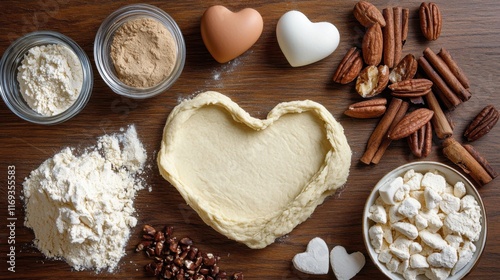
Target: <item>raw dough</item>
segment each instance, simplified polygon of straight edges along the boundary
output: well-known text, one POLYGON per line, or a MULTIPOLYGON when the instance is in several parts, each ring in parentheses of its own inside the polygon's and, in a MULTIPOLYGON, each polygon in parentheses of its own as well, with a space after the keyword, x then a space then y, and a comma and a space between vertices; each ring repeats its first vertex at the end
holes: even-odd
POLYGON ((158 157, 159 171, 180 193, 188 204, 198 213, 205 223, 229 238, 243 243, 252 248, 263 248, 272 243, 278 237, 285 235, 311 215, 314 209, 346 182, 351 161, 351 151, 344 134, 342 127, 322 105, 309 100, 280 103, 269 113, 267 119, 262 120, 252 117, 229 98, 217 92, 204 92, 190 100, 186 100, 174 108, 167 120, 158 157))

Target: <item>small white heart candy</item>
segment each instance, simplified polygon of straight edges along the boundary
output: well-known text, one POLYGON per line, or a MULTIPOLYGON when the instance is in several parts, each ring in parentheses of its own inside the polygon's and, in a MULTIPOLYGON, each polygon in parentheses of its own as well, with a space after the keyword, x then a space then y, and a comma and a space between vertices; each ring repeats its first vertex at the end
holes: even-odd
POLYGON ((300 271, 304 273, 311 274, 328 274, 329 266, 328 262, 329 258, 328 251, 328 247, 326 243, 322 238, 316 237, 311 240, 308 244, 306 251, 302 253, 295 255, 292 261, 295 268, 300 271))
POLYGON ((362 269, 365 264, 365 259, 364 255, 360 252, 356 252, 349 255, 343 246, 335 246, 332 250, 330 254, 330 260, 333 272, 338 280, 348 280, 352 278, 362 269))
POLYGON ((318 61, 330 55, 336 49, 339 44, 340 36, 338 29, 332 24, 328 22, 323 22, 313 23, 302 13, 298 11, 289 11, 282 16, 277 23, 276 32, 278 43, 283 53, 291 66, 296 67, 307 65, 318 61))

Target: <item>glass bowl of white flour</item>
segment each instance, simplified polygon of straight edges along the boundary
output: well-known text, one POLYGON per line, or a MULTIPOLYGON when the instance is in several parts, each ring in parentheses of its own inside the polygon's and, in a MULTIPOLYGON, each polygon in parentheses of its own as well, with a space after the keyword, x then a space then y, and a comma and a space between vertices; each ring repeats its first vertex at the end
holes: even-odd
POLYGON ((391 279, 439 279, 456 280, 461 279, 472 270, 480 257, 486 244, 487 228, 486 212, 480 194, 471 182, 458 171, 442 163, 427 161, 407 163, 395 169, 384 176, 374 187, 366 202, 363 214, 363 238, 368 254, 373 262, 382 273, 391 279))
POLYGON ((93 74, 89 58, 80 46, 69 37, 54 31, 36 31, 25 35, 13 42, 5 52, 0 62, 0 93, 5 103, 14 114, 27 121, 39 124, 52 125, 64 122, 77 115, 87 104, 91 95, 93 84, 93 74))

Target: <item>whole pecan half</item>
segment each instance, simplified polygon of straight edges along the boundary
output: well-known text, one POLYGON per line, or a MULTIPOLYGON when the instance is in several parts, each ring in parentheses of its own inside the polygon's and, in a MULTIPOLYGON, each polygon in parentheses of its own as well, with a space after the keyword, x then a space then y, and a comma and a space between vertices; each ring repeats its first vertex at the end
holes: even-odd
POLYGON ((431 122, 428 122, 418 130, 409 136, 408 136, 407 140, 411 151, 413 155, 419 158, 428 156, 431 150, 432 146, 432 127, 431 122))
POLYGON ((420 108, 408 114, 399 122, 395 126, 389 133, 388 136, 391 140, 398 140, 411 135, 425 125, 433 118, 434 112, 426 108, 420 108))
POLYGON ((473 141, 477 140, 482 137, 490 131, 495 125, 498 121, 500 115, 497 109, 492 105, 488 105, 478 114, 468 126, 465 131, 464 134, 468 141, 473 141))
POLYGON ((382 59, 383 49, 383 35, 382 30, 380 24, 376 23, 369 27, 365 34, 363 38, 362 45, 362 50, 363 58, 366 64, 375 66, 379 65, 382 59))
POLYGON ((379 23, 382 27, 386 25, 385 19, 383 17, 380 11, 372 4, 366 1, 360 1, 355 5, 353 13, 356 19, 365 27, 369 27, 375 23, 379 23))
POLYGON ((435 3, 430 3, 422 2, 419 11, 420 20, 420 24, 421 30, 425 38, 430 41, 436 40, 440 36, 442 25, 442 18, 441 13, 438 7, 435 3))
POLYGON ((382 116, 386 110, 387 99, 383 98, 376 98, 351 104, 348 108, 344 113, 345 115, 356 118, 374 118, 382 116))
POLYGON ((359 74, 363 67, 363 61, 360 50, 356 47, 352 47, 346 54, 338 66, 336 71, 333 76, 333 81, 337 83, 343 84, 347 84, 353 81, 359 74))
POLYGON ((400 98, 405 97, 411 98, 420 97, 425 95, 429 93, 433 84, 431 80, 425 79, 410 79, 406 80, 389 85, 389 89, 393 90, 392 91, 392 95, 400 98))
POLYGON ((391 83, 396 83, 405 80, 412 79, 415 75, 417 71, 418 65, 418 63, 416 59, 413 54, 408 54, 394 67, 390 73, 389 78, 391 83))
POLYGON ((389 77, 389 68, 385 65, 381 65, 377 67, 375 66, 368 66, 361 71, 356 81, 356 90, 362 97, 367 98, 375 96, 383 91, 386 87, 388 83, 389 77))

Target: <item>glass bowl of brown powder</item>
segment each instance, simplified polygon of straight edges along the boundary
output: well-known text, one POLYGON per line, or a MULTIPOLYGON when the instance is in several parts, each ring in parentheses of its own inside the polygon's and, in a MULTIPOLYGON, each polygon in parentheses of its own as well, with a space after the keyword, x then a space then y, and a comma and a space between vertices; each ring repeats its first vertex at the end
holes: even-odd
POLYGON ((154 6, 146 4, 125 5, 108 16, 101 25, 96 35, 94 47, 94 55, 97 68, 104 81, 115 93, 132 98, 140 99, 152 97, 164 92, 172 86, 180 75, 184 67, 186 52, 185 43, 180 29, 172 17, 162 10, 154 6))

